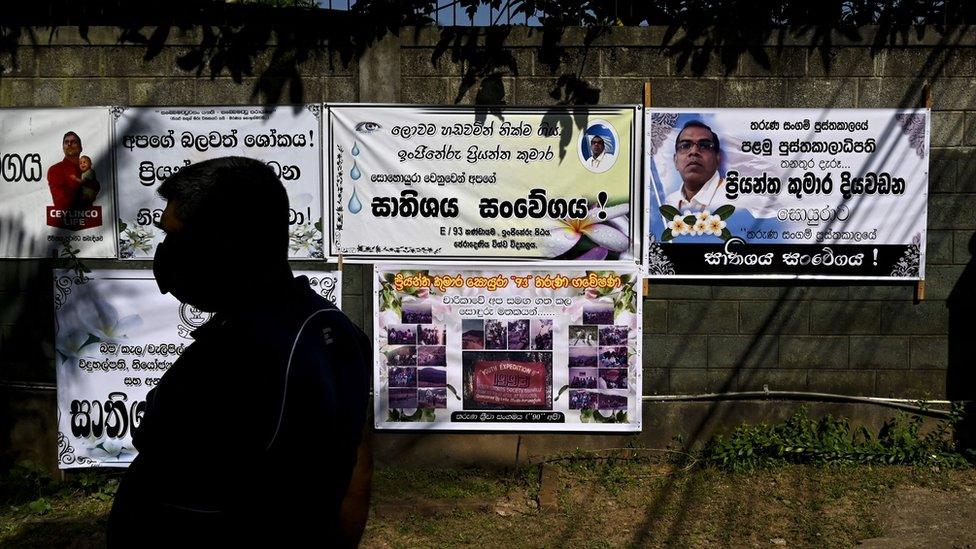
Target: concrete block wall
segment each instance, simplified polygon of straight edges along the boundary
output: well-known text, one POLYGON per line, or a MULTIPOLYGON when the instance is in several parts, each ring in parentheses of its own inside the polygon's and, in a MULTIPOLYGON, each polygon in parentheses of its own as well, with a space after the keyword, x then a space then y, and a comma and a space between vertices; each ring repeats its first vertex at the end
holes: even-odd
MULTIPOLYGON (((929 89, 933 107, 925 300, 916 302, 914 285, 790 282, 654 282, 644 301, 644 393, 648 395, 761 390, 788 390, 925 399, 974 398, 976 379, 969 364, 976 340, 963 328, 966 314, 976 302, 972 261, 976 211, 976 32, 969 30, 914 35, 889 47, 874 48, 874 29, 864 29, 859 40, 836 35, 830 48, 811 47, 811 37, 789 35, 775 42, 704 48, 680 32, 665 46, 665 28, 620 28, 588 42, 583 29, 568 29, 556 40, 535 29, 411 30, 385 38, 345 65, 328 52, 310 52, 307 61, 290 65, 292 57, 273 55, 276 45, 254 46, 248 69, 239 73, 181 70, 179 60, 194 50, 200 36, 193 30, 173 35, 158 52, 149 56, 145 45, 120 42, 117 28, 92 28, 86 41, 74 29, 64 28, 38 44, 22 37, 18 47, 0 52, 0 107, 108 105, 194 105, 305 101, 554 105, 560 103, 641 103, 644 82, 651 82, 654 107, 915 107, 923 105, 929 89)), ((25 382, 53 383, 53 317, 48 273, 53 261, 0 260, 0 383, 25 382)), ((371 332, 371 267, 345 265, 343 305, 356 322, 371 332)), ((668 441, 669 405, 645 406, 645 424, 656 428, 648 442, 668 441)), ((390 435, 390 452, 399 444, 417 445, 408 435, 390 435)), ((247 271, 243 258, 234 267, 247 271)))
MULTIPOLYGON (((976 387, 966 361, 970 347, 959 317, 972 300, 973 274, 969 266, 976 219, 976 164, 971 160, 976 129, 976 35, 970 32, 930 33, 897 46, 874 49, 875 29, 865 29, 860 42, 836 37, 832 49, 811 48, 809 37, 795 36, 748 51, 742 43, 709 49, 692 46, 665 46, 662 28, 618 28, 586 45, 579 29, 565 32, 557 48, 544 48, 542 32, 514 31, 500 47, 494 39, 463 33, 448 40, 434 29, 401 39, 402 102, 475 102, 481 94, 501 98, 510 105, 551 105, 561 101, 591 103, 642 103, 644 82, 651 83, 653 107, 708 107, 887 108, 924 106, 927 85, 933 103, 926 281, 923 301, 916 301, 916 285, 790 282, 652 283, 644 302, 644 394, 683 394, 763 390, 809 391, 871 396, 934 399, 973 397, 976 387), (497 64, 487 63, 480 55, 498 58, 497 64)), ((680 33, 668 44, 685 43, 680 33)))

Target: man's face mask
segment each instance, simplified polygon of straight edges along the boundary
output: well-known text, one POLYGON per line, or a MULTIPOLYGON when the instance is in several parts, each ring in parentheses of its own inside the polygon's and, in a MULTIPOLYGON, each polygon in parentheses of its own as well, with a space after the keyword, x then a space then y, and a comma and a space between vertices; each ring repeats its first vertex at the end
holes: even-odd
POLYGON ((218 274, 218 266, 214 263, 215 253, 212 249, 208 252, 206 248, 206 238, 195 238, 185 230, 167 234, 166 238, 157 246, 153 263, 153 271, 158 287, 162 293, 170 293, 182 302, 188 303, 203 311, 213 312, 220 306, 223 290, 218 274))

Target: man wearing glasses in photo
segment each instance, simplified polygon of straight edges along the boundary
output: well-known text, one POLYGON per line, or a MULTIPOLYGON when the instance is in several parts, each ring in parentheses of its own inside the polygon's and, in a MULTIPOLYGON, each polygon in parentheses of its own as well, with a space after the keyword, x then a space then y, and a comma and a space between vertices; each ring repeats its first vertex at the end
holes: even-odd
POLYGON ((718 172, 718 167, 721 159, 719 138, 705 123, 693 119, 685 124, 676 139, 674 163, 683 180, 682 187, 667 196, 666 203, 677 208, 682 212, 697 212, 710 209, 711 202, 725 182, 718 172))

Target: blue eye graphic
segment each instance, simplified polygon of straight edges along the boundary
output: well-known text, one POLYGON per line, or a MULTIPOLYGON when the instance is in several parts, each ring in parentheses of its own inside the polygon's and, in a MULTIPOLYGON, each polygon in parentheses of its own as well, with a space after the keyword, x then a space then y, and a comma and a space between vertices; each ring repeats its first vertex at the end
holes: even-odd
POLYGON ((373 133, 381 129, 381 125, 374 122, 365 121, 357 124, 355 128, 357 132, 368 134, 373 133))

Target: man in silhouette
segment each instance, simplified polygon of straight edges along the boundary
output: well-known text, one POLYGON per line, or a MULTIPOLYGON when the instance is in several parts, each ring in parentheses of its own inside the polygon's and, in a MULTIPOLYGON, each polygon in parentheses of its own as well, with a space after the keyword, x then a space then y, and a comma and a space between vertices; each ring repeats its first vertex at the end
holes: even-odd
POLYGON ((226 157, 189 166, 160 184, 159 194, 168 201, 159 225, 167 234, 155 253, 153 268, 160 290, 215 316, 191 334, 194 339, 146 398, 144 415, 132 438, 139 453, 120 484, 109 521, 109 546, 250 545, 291 546, 297 544, 356 546, 364 528, 368 506, 371 463, 366 434, 371 347, 365 335, 331 303, 312 291, 305 277, 293 278, 288 262, 288 199, 281 182, 264 163, 246 158, 226 157), (237 270, 227 268, 232 257, 240 262, 237 270))

